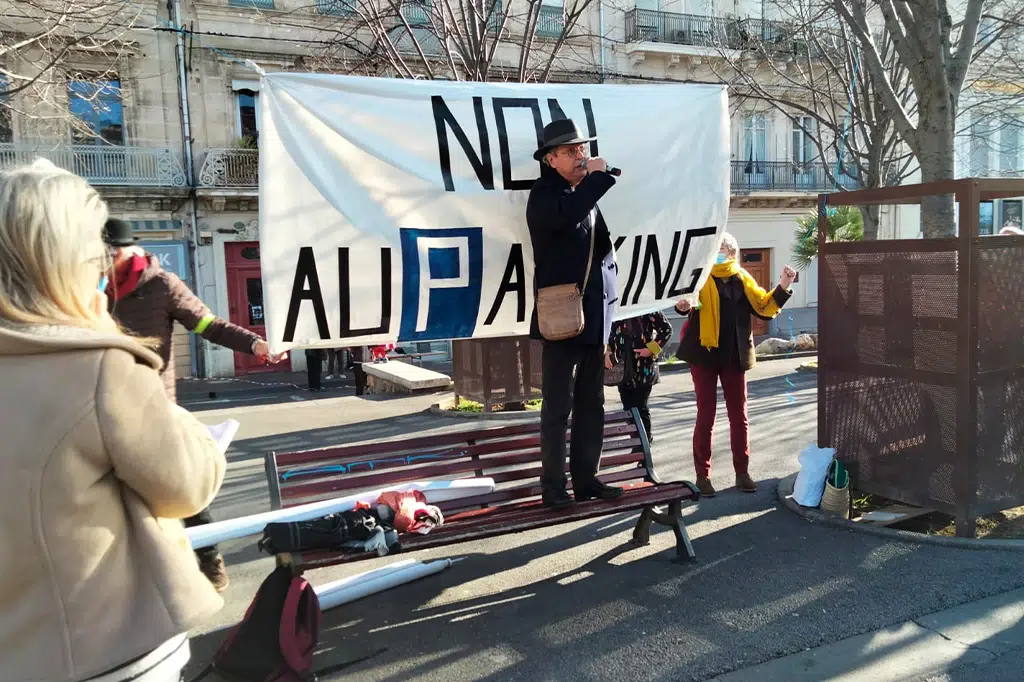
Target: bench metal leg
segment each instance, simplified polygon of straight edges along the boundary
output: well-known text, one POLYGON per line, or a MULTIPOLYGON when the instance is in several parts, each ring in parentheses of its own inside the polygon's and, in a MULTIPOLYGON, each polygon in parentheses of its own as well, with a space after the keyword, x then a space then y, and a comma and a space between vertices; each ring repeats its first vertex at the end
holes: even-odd
POLYGON ((632 544, 635 546, 645 546, 650 544, 650 528, 654 519, 653 514, 653 508, 649 506, 643 508, 639 519, 633 531, 632 544))
POLYGON ((661 511, 651 506, 644 507, 633 533, 631 543, 635 546, 647 546, 650 542, 650 529, 652 522, 671 527, 675 535, 677 543, 677 560, 681 562, 696 560, 696 555, 681 516, 682 501, 677 501, 670 502, 666 511, 661 511))
POLYGON ((677 560, 682 561, 696 561, 696 555, 684 523, 682 519, 681 510, 682 505, 681 501, 675 501, 669 504, 669 515, 672 520, 671 524, 677 541, 677 560))

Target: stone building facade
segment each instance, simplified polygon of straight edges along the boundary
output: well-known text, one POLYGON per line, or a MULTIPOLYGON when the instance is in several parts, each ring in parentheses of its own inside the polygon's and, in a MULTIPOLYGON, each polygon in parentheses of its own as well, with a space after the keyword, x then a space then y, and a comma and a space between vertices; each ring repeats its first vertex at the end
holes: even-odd
MULTIPOLYGON (((249 59, 267 70, 331 69, 324 42, 347 23, 355 36, 358 20, 347 3, 361 0, 173 0, 169 3, 139 0, 140 20, 124 37, 125 47, 114 66, 95 76, 84 53, 75 64, 74 75, 52 86, 66 94, 52 98, 45 116, 14 94, 14 114, 0 124, 0 166, 10 166, 42 155, 88 178, 108 200, 113 214, 133 223, 144 244, 184 278, 217 314, 260 332, 263 316, 258 243, 258 182, 259 80, 245 62, 249 59), (91 137, 80 132, 83 126, 96 133, 91 137)), ((745 265, 768 285, 776 281, 790 254, 796 218, 812 209, 817 193, 834 189, 803 129, 806 123, 768 106, 743 105, 732 114, 733 174, 729 227, 743 247, 745 265)), ((635 80, 715 81, 723 47, 712 44, 709 33, 725 19, 701 13, 689 14, 679 0, 656 8, 641 1, 626 9, 595 0, 578 20, 579 32, 552 67, 554 80, 588 82, 627 82, 635 80)), ((268 370, 230 352, 193 339, 179 330, 179 372, 228 376, 268 370)), ((816 329, 816 275, 814 267, 802 275, 787 317, 774 332, 785 333, 816 329)), ((537 26, 538 50, 550 49, 558 39, 565 16, 559 0, 544 0, 537 26)), ((517 66, 516 38, 523 28, 512 20, 504 27, 492 74, 502 79, 517 66)), ((415 32, 417 18, 430 5, 404 3, 402 11, 415 32)), ((291 368, 303 369, 302 353, 293 358, 291 368)), ((757 30, 770 31, 771 24, 758 17, 757 30)))

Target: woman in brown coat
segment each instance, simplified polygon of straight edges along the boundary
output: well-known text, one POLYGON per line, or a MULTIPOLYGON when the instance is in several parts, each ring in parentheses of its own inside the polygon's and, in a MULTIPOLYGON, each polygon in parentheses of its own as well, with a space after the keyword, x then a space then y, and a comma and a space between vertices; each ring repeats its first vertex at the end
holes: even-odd
POLYGON ((122 332, 107 312, 101 287, 109 261, 101 235, 108 208, 85 180, 42 161, 32 166, 0 173, 0 450, 0 533, 6 550, 0 554, 0 680, 7 682, 79 682, 86 680, 154 682, 177 681, 188 656, 187 632, 222 606, 222 600, 199 570, 180 519, 194 515, 211 501, 221 484, 227 462, 204 426, 168 399, 158 372, 162 359, 122 332))
POLYGON ((738 245, 734 237, 725 232, 715 266, 699 294, 698 306, 692 308, 688 301, 680 301, 676 306, 677 311, 688 316, 676 358, 689 364, 697 404, 697 414, 693 438, 693 454, 698 488, 703 496, 712 497, 717 493, 711 481, 711 441, 717 406, 717 386, 721 382, 729 419, 731 446, 737 487, 744 492, 755 492, 758 488, 748 472, 749 454, 746 373, 755 363, 751 318, 752 314, 768 321, 775 317, 791 296, 790 288, 797 274, 790 266, 784 266, 779 285, 768 293, 737 263, 738 245))

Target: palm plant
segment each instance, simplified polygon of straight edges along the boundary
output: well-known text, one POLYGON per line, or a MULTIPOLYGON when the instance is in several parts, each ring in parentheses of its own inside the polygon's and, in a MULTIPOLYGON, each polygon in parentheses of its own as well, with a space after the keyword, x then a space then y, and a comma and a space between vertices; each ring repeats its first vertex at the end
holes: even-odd
MULTIPOLYGON (((798 219, 794 237, 793 254, 794 266, 799 270, 804 270, 809 267, 818 254, 818 217, 815 211, 798 219)), ((828 241, 861 241, 864 235, 863 218, 860 209, 855 206, 842 206, 828 209, 828 241)))

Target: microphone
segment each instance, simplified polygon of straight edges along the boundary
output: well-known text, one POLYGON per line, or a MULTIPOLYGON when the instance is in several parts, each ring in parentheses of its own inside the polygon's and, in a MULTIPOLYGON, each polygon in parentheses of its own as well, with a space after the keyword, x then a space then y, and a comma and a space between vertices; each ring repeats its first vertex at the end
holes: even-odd
MULTIPOLYGON (((607 165, 605 172, 611 175, 616 177, 621 176, 622 171, 618 168, 607 165)), ((586 168, 587 160, 583 159, 579 164, 581 168, 586 168)))

